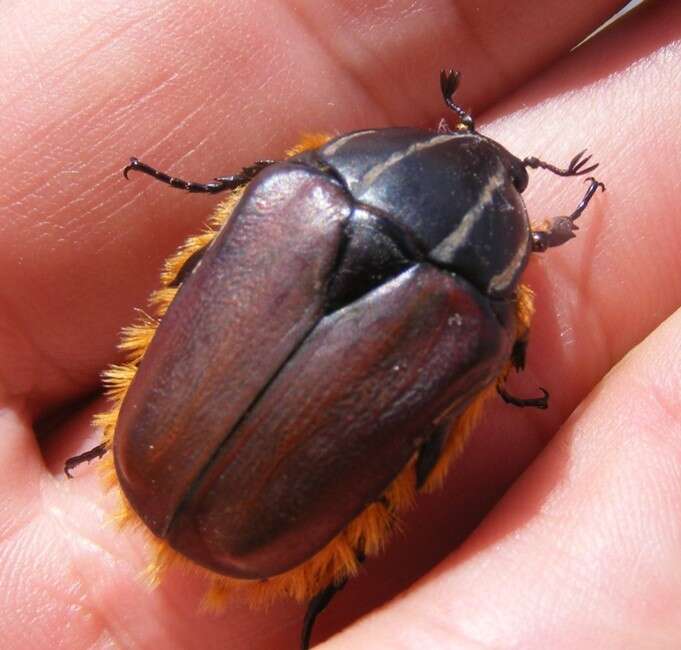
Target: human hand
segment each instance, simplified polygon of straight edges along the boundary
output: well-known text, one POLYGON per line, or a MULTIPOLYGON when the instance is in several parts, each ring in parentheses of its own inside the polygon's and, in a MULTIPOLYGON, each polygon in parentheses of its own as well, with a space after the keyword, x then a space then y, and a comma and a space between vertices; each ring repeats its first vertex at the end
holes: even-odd
MULTIPOLYGON (((175 571, 152 593, 138 578, 150 556, 139 535, 110 526, 111 497, 103 493, 94 467, 79 468, 77 480, 66 482, 61 471, 64 459, 97 443, 90 416, 106 407, 101 399, 86 400, 97 389, 99 372, 113 360, 119 328, 133 320, 156 283, 161 262, 188 234, 199 229, 216 202, 212 197, 183 195, 141 177, 126 183, 119 172, 131 154, 188 178, 206 179, 279 154, 303 131, 331 131, 394 124, 434 126, 444 113, 436 82, 440 67, 455 67, 463 72, 459 101, 476 115, 478 128, 519 156, 534 155, 562 164, 586 146, 601 164, 597 176, 608 185, 581 221, 578 239, 533 261, 524 279, 538 294, 527 372, 510 380, 516 393, 546 385, 552 393, 549 411, 529 413, 496 403, 454 467, 443 493, 421 499, 382 559, 370 561, 320 619, 314 638, 323 638, 401 591, 425 573, 403 598, 389 603, 327 644, 327 648, 400 647, 675 647, 680 644, 681 558, 680 314, 678 189, 681 110, 678 106, 681 12, 674 2, 659 3, 568 56, 560 56, 620 4, 601 0, 576 9, 561 2, 518 2, 479 9, 481 3, 326 3, 322 13, 311 3, 271 4, 263 17, 261 3, 186 7, 178 3, 74 3, 18 3, 5 12, 3 24, 2 198, 0 316, 0 493, 2 497, 0 646, 11 648, 284 648, 296 645, 304 608, 286 602, 261 613, 236 603, 218 618, 199 613, 203 579, 175 571), (503 492, 547 446, 503 499, 503 492), (66 418, 49 417, 57 408, 66 418)), ((572 209, 583 185, 536 170, 524 197, 535 221, 572 209)))

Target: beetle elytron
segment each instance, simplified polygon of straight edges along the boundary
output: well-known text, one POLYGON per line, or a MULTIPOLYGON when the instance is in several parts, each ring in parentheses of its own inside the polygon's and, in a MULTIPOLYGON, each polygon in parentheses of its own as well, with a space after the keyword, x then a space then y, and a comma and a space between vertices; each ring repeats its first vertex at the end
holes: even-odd
POLYGON ((407 127, 366 130, 335 137, 309 136, 281 162, 259 161, 236 174, 202 184, 171 177, 133 158, 127 167, 189 192, 232 192, 218 210, 210 231, 192 239, 166 264, 162 289, 153 296, 158 317, 126 330, 123 347, 131 353, 129 364, 108 371, 115 405, 98 419, 105 431, 103 444, 66 462, 66 470, 113 450, 110 472, 122 488, 126 518, 138 517, 161 540, 158 568, 178 554, 209 570, 216 595, 234 589, 246 590, 255 602, 283 594, 310 601, 301 641, 307 649, 314 619, 367 555, 378 553, 395 520, 417 491, 438 485, 485 401, 495 390, 510 404, 546 408, 548 394, 526 400, 511 396, 504 387, 509 371, 523 368, 532 311, 532 293, 519 282, 530 255, 574 238, 575 222, 602 183, 590 177, 586 194, 573 212, 532 229, 521 196, 528 183, 528 168, 542 168, 563 176, 585 175, 597 168, 581 152, 563 170, 535 158, 521 160, 475 130, 473 119, 451 99, 458 84, 458 72, 441 72, 441 91, 458 122, 451 129, 443 120, 436 132, 407 127))

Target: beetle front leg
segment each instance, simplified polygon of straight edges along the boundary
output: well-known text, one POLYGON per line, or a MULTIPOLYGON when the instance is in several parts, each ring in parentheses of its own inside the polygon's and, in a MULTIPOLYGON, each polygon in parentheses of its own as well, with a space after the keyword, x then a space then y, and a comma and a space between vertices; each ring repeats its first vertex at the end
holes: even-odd
POLYGON ((578 226, 575 223, 576 219, 581 215, 588 205, 592 197, 600 187, 605 192, 605 185, 591 177, 585 180, 590 181, 590 185, 582 199, 575 210, 569 216, 560 216, 547 221, 531 233, 532 239, 532 248, 533 252, 542 252, 551 247, 560 246, 575 237, 574 231, 578 230, 578 226))
POLYGON ((148 175, 159 181, 176 188, 185 190, 192 193, 217 193, 236 189, 248 183, 262 170, 276 161, 270 160, 259 160, 244 168, 237 174, 229 176, 218 177, 207 183, 188 181, 175 177, 154 168, 133 157, 122 173, 127 180, 129 171, 138 171, 148 175))
POLYGON ((563 169, 557 167, 551 164, 534 157, 527 157, 523 160, 523 164, 527 167, 534 169, 542 168, 562 177, 568 177, 588 174, 593 171, 598 167, 598 163, 585 167, 586 163, 593 157, 590 155, 585 158, 583 156, 587 150, 582 150, 571 160, 567 168, 563 169))

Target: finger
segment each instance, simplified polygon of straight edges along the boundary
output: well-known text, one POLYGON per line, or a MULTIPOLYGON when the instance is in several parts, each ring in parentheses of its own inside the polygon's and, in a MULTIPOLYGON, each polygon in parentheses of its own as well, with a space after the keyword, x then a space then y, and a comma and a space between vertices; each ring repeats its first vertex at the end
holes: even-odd
POLYGON ((576 9, 556 0, 541 7, 527 0, 500 11, 496 2, 482 13, 478 2, 448 3, 434 1, 426 3, 326 3, 323 13, 312 3, 272 3, 263 21, 260 3, 205 6, 190 13, 178 2, 152 3, 71 3, 65 12, 61 3, 16 4, 1 25, 9 59, 0 72, 6 93, 0 123, 3 140, 1 159, 6 173, 0 219, 1 266, 0 377, 10 393, 26 399, 34 410, 91 390, 104 363, 111 359, 119 328, 135 317, 131 307, 144 305, 164 257, 209 214, 216 201, 208 197, 188 197, 139 178, 126 184, 120 174, 129 156, 136 155, 162 168, 200 180, 231 172, 257 158, 280 155, 294 134, 307 130, 340 130, 392 121, 429 122, 442 112, 435 85, 439 67, 456 64, 471 72, 466 103, 486 104, 582 38, 620 3, 600 0, 576 9))
POLYGON ((681 644, 678 614, 681 597, 681 472, 681 313, 680 309, 616 366, 575 413, 557 437, 463 547, 423 579, 409 593, 323 646, 326 650, 362 647, 520 647, 529 649, 588 647, 676 647, 681 644))
MULTIPOLYGON (((542 385, 552 392, 548 411, 522 410, 492 402, 482 425, 475 430, 463 454, 451 472, 444 491, 421 500, 383 559, 367 564, 367 576, 349 585, 320 623, 320 636, 349 623, 361 611, 368 611, 407 586, 464 540, 538 453, 580 401, 624 354, 681 304, 678 251, 681 240, 674 197, 680 164, 675 152, 679 145, 680 108, 666 89, 678 86, 678 37, 681 27, 678 4, 667 3, 596 39, 559 68, 537 80, 526 94, 518 93, 511 106, 499 106, 500 113, 523 105, 534 106, 484 128, 521 155, 557 151, 552 160, 566 162, 587 144, 601 164, 597 176, 609 186, 583 216, 578 237, 561 249, 550 250, 528 270, 527 281, 536 292, 537 311, 530 339, 528 372, 511 377, 510 386, 520 395, 531 395, 542 385), (588 84, 564 97, 559 89, 576 86, 589 68, 597 76, 588 84), (620 52, 620 43, 637 43, 626 51, 633 61, 620 52), (653 120, 649 106, 655 106, 653 120)), ((529 212, 540 220, 551 214, 567 214, 583 191, 580 180, 562 181, 534 171, 529 190, 529 212)))

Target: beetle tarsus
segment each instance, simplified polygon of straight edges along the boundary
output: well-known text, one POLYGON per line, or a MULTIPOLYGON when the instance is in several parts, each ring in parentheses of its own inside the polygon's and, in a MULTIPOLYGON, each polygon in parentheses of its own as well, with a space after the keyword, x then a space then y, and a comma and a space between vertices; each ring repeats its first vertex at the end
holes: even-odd
POLYGON ((68 478, 73 478, 71 471, 83 463, 91 461, 103 457, 108 450, 108 446, 107 443, 102 443, 81 454, 67 459, 64 465, 64 472, 68 478))
POLYGON ((549 394, 547 390, 542 387, 539 387, 543 394, 541 397, 533 398, 518 398, 508 393, 503 387, 498 385, 496 390, 505 403, 520 407, 530 407, 543 410, 548 408, 548 402, 549 394))
POLYGON ((575 222, 587 207, 592 197, 599 188, 605 192, 605 185, 591 176, 585 180, 590 182, 589 188, 575 210, 569 216, 560 216, 548 221, 541 229, 532 231, 532 244, 533 252, 542 252, 551 247, 560 246, 576 236, 574 232, 579 229, 575 222))
POLYGON ((201 183, 183 180, 156 169, 132 156, 129 163, 123 170, 124 177, 128 180, 130 171, 138 171, 148 175, 155 179, 172 187, 194 193, 217 193, 236 189, 250 182, 261 170, 275 162, 271 160, 259 160, 244 168, 239 173, 230 176, 218 177, 207 183, 201 183))
POLYGON ((526 157, 523 161, 524 166, 534 169, 542 168, 562 177, 569 177, 583 175, 587 174, 593 171, 598 167, 598 163, 585 167, 592 156, 590 155, 583 157, 587 150, 583 150, 575 155, 569 164, 567 168, 563 169, 557 167, 551 164, 534 157, 526 157))
POLYGON ((451 69, 449 70, 441 70, 440 75, 440 85, 443 98, 446 104, 452 111, 456 113, 459 119, 459 124, 466 130, 473 132, 475 131, 474 121, 471 115, 454 102, 452 98, 459 84, 460 72, 451 69))

